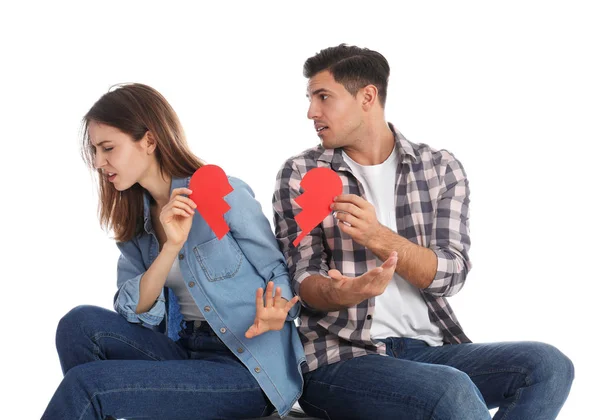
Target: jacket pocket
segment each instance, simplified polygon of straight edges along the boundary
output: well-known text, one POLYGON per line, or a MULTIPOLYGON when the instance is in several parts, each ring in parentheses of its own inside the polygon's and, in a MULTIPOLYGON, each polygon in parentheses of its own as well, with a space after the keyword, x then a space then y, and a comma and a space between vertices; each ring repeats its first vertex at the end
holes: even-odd
POLYGON ((193 248, 194 253, 201 267, 209 281, 218 281, 234 277, 241 267, 242 261, 242 253, 238 245, 230 235, 226 235, 221 240, 215 238, 205 243, 198 245, 193 248))

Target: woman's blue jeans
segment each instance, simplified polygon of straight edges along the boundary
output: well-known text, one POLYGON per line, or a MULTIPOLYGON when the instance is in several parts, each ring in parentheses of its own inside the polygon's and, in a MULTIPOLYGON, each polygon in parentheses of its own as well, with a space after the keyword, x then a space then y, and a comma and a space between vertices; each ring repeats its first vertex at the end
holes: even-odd
POLYGON ((86 420, 111 418, 138 419, 229 419, 268 416, 274 409, 254 378, 247 369, 208 328, 194 329, 193 324, 185 326, 180 333, 181 339, 175 342, 163 334, 129 322, 115 312, 92 306, 78 306, 62 318, 57 329, 56 344, 64 377, 43 415, 43 420, 86 420))

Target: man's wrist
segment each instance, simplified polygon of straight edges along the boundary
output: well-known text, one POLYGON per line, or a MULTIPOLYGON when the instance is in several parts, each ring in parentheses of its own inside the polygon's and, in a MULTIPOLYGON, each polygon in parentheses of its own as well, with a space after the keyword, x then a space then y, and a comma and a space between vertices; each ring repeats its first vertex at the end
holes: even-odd
POLYGON ((374 233, 368 242, 365 246, 367 248, 373 252, 376 253, 383 251, 385 245, 385 239, 391 231, 380 223, 378 223, 378 226, 374 233))

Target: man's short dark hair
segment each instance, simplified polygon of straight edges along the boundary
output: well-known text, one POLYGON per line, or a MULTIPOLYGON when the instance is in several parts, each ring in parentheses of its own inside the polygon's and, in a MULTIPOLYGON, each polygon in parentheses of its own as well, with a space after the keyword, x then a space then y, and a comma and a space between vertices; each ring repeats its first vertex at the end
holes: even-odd
POLYGON ((343 85, 347 91, 355 97, 359 89, 371 84, 377 87, 381 106, 385 106, 390 69, 387 61, 384 56, 373 50, 340 44, 339 46, 323 49, 314 56, 307 59, 304 65, 303 73, 306 78, 310 78, 324 70, 328 70, 333 76, 335 81, 343 85))

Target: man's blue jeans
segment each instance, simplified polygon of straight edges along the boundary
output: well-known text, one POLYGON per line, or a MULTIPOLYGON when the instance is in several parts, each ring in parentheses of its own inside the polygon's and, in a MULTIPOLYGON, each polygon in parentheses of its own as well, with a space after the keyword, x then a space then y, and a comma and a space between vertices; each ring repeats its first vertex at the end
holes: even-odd
POLYGON ((104 419, 109 416, 130 419, 224 419, 261 417, 271 413, 273 408, 256 381, 246 368, 209 329, 186 326, 180 333, 181 339, 175 343, 165 335, 126 321, 120 314, 99 307, 81 306, 70 311, 60 322, 57 330, 56 343, 64 377, 43 415, 44 420, 79 420, 104 419))
POLYGON ((573 363, 558 350, 550 345, 534 342, 447 345, 433 348, 422 341, 405 338, 387 338, 386 342, 388 357, 377 355, 363 356, 325 366, 305 375, 305 389, 299 403, 307 414, 326 419, 400 419, 415 420, 420 419, 451 420, 490 419, 489 409, 500 407, 493 419, 551 420, 556 417, 567 397, 574 377, 573 363))

